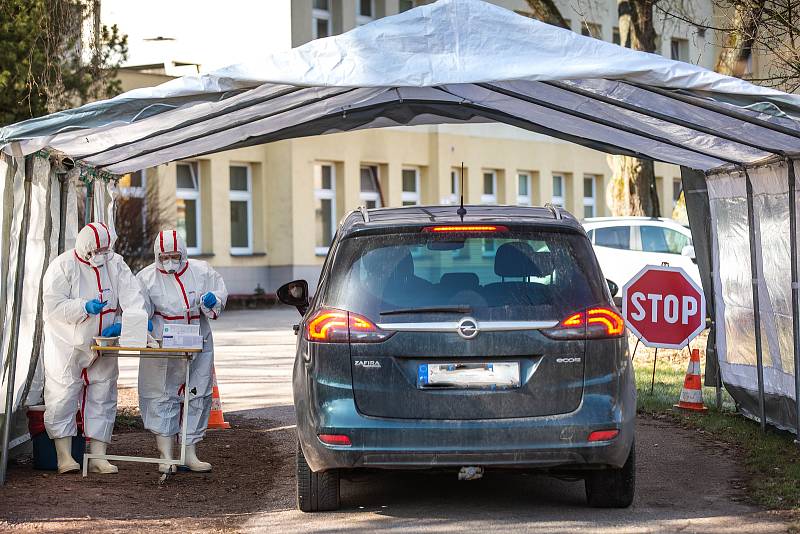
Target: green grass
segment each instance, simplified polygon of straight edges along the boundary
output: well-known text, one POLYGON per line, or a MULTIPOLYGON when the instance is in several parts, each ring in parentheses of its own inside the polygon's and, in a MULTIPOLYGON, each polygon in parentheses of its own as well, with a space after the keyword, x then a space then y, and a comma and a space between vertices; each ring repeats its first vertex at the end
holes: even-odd
POLYGON ((771 509, 791 510, 800 513, 800 447, 794 443, 794 436, 788 433, 770 430, 763 434, 758 424, 736 413, 734 401, 723 391, 722 409, 716 407, 716 393, 714 388, 703 387, 704 402, 710 409, 705 413, 688 413, 672 408, 679 398, 685 375, 688 359, 686 354, 668 352, 664 357, 660 354, 656 368, 655 382, 652 395, 650 391, 653 361, 651 351, 644 351, 640 350, 634 362, 638 395, 638 413, 665 417, 688 428, 706 431, 713 440, 721 441, 739 450, 749 476, 748 485, 749 494, 754 502, 771 509))

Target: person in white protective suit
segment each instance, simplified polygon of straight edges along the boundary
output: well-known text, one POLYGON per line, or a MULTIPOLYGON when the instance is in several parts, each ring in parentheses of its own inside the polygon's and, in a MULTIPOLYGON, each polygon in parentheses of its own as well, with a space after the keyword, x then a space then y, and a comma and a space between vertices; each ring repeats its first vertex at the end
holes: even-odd
MULTIPOLYGON (((133 274, 120 256, 112 251, 112 237, 104 223, 91 223, 78 232, 75 248, 60 255, 49 265, 43 280, 43 313, 45 330, 44 359, 45 381, 45 427, 56 446, 59 473, 79 470, 79 465, 71 456, 72 437, 77 435, 76 414, 81 411, 85 436, 90 439, 90 453, 104 455, 111 438, 116 414, 118 366, 116 358, 101 358, 93 362, 92 344, 94 336, 119 336, 121 329, 120 319, 123 310, 144 310, 144 298, 133 274)), ((91 472, 116 473, 118 469, 106 460, 92 459, 89 464, 91 472)))
MULTIPOLYGON (((161 458, 172 460, 172 448, 180 429, 181 416, 187 416, 186 465, 192 471, 202 472, 211 470, 211 464, 198 460, 195 445, 203 439, 208 423, 212 400, 213 340, 209 321, 219 317, 225 305, 228 295, 222 276, 204 261, 188 259, 184 241, 175 230, 161 231, 154 242, 155 262, 142 270, 137 277, 143 288, 147 307, 153 323, 153 337, 161 338, 164 324, 199 324, 204 348, 190 363, 189 383, 184 385, 186 364, 183 360, 167 359, 144 359, 140 361, 138 385, 140 408, 145 428, 154 433, 161 458), (181 414, 183 395, 190 395, 187 414, 181 414)), ((172 468, 169 464, 159 464, 159 471, 166 473, 172 468)))

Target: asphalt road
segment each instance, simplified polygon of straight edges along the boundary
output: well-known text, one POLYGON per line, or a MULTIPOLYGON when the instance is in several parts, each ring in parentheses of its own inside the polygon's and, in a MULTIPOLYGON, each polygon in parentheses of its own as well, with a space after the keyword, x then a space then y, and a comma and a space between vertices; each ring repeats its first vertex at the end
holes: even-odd
MULTIPOLYGON (((743 472, 736 463, 734 452, 693 433, 653 419, 640 420, 637 427, 637 496, 633 507, 623 510, 599 510, 586 507, 582 481, 570 482, 545 477, 491 472, 480 481, 459 482, 454 475, 417 473, 382 473, 362 475, 342 482, 342 510, 336 513, 302 514, 294 508, 294 415, 291 403, 291 370, 295 340, 290 326, 299 317, 294 310, 283 309, 266 311, 229 312, 215 325, 216 367, 225 411, 263 423, 271 438, 272 450, 265 452, 273 457, 269 496, 253 513, 231 519, 235 529, 250 532, 322 532, 387 530, 440 533, 463 531, 569 532, 727 532, 746 533, 786 532, 786 528, 777 515, 767 513, 745 503, 742 487, 743 472)), ((135 361, 121 361, 121 385, 135 386, 135 361)))

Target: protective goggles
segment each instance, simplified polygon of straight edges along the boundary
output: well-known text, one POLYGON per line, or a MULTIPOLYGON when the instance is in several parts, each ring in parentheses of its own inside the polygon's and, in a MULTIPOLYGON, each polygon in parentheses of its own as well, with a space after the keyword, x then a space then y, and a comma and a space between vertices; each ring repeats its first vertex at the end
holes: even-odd
POLYGON ((180 252, 171 252, 167 253, 160 253, 158 257, 159 261, 163 262, 172 260, 177 261, 181 260, 182 256, 180 252))

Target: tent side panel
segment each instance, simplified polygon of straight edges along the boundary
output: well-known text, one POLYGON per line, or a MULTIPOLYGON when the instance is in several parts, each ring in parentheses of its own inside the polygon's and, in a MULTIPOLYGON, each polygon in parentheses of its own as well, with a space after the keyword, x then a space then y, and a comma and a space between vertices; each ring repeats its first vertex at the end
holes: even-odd
MULTIPOLYGON (((715 337, 723 382, 745 415, 758 419, 759 409, 754 323, 753 298, 745 176, 737 171, 727 174, 709 175, 707 182, 711 219, 714 298, 715 337)), ((748 170, 753 185, 755 234, 762 340, 766 420, 781 429, 793 430, 795 418, 793 344, 791 316, 791 284, 788 200, 788 169, 783 162, 748 170)))

